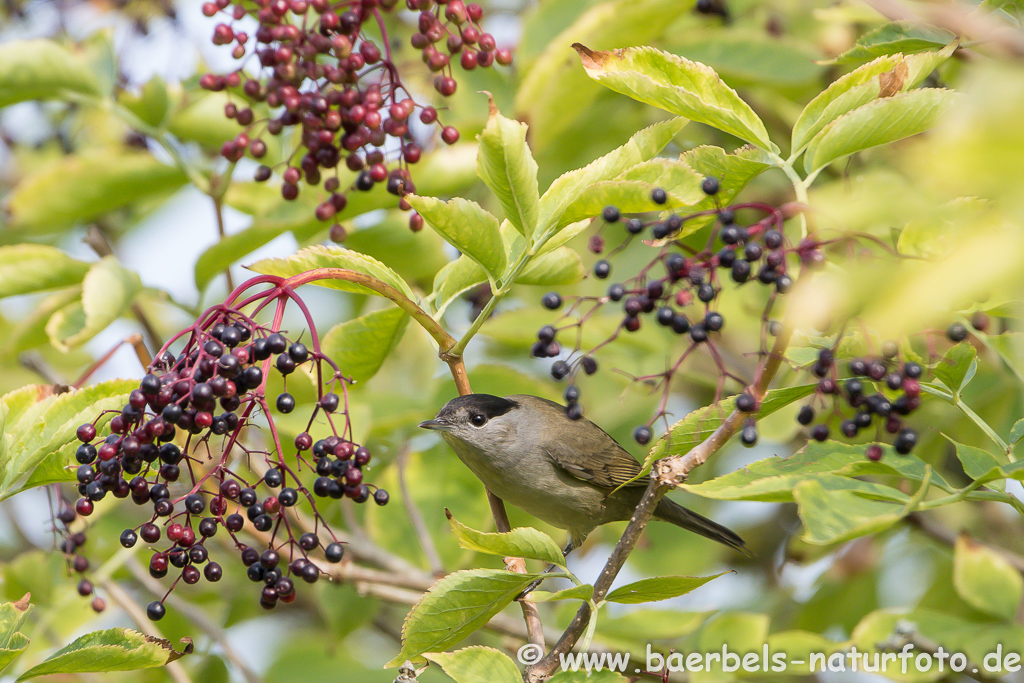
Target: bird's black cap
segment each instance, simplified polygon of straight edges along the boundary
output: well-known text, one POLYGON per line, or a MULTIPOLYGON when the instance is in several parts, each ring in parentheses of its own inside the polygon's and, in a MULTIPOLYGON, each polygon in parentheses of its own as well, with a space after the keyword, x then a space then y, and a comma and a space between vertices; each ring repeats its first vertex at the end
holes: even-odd
POLYGON ((489 394, 475 393, 454 398, 440 410, 438 418, 453 415, 461 409, 466 409, 483 414, 488 420, 507 413, 513 409, 519 407, 519 402, 489 394))

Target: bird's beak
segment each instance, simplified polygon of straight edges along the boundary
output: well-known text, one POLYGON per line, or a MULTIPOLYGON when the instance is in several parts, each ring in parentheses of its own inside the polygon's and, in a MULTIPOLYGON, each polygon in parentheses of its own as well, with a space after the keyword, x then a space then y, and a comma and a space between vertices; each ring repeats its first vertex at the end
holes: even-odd
POLYGON ((450 430, 451 426, 448 422, 437 419, 434 419, 421 422, 418 427, 431 430, 446 432, 450 430))

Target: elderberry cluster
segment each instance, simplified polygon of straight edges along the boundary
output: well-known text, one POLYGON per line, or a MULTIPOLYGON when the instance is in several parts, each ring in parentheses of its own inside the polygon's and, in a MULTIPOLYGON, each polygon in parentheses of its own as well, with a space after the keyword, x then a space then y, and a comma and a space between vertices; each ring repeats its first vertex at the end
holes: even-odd
MULTIPOLYGON (((554 361, 550 374, 560 380, 574 375, 580 367, 589 375, 598 369, 593 354, 625 332, 637 332, 648 318, 687 340, 687 347, 665 372, 649 379, 661 379, 666 397, 670 379, 693 350, 706 346, 723 379, 731 377, 714 345, 714 337, 727 323, 715 306, 727 278, 739 286, 755 280, 770 289, 769 307, 775 296, 790 291, 794 283, 791 269, 797 264, 813 267, 823 260, 819 243, 809 239, 792 246, 783 233, 784 214, 775 207, 759 203, 743 203, 684 215, 674 213, 646 219, 640 216, 624 217, 616 206, 606 206, 601 215, 603 229, 622 229, 621 243, 612 253, 622 250, 634 239, 643 239, 658 250, 656 256, 634 276, 610 285, 603 296, 576 297, 561 326, 546 325, 540 329, 530 355, 540 358, 556 358, 564 351, 556 338, 560 332, 577 329, 600 309, 612 305, 621 306, 622 317, 618 327, 609 338, 588 352, 554 361), (680 240, 687 222, 710 216, 715 220, 706 246, 698 252, 687 248, 680 240), (737 210, 753 210, 764 214, 761 219, 744 227, 737 222, 737 210)), ((578 388, 572 385, 566 395, 569 418, 581 418, 578 388)), ((603 258, 593 265, 593 277, 607 280, 613 271, 611 261, 603 258)), ((716 177, 706 177, 701 184, 705 195, 716 197, 721 185, 716 177)), ((594 254, 604 253, 607 239, 600 232, 589 239, 589 248, 594 254)), ((556 311, 564 304, 561 296, 553 292, 543 296, 541 305, 556 311)), ((643 445, 650 441, 652 432, 648 423, 634 430, 634 439, 643 445)), ((668 193, 658 187, 651 192, 653 209, 668 203, 668 193)), ((750 423, 740 437, 748 446, 756 442, 756 431, 750 423)))
MULTIPOLYGON (((322 182, 329 197, 316 208, 316 218, 326 222, 346 207, 348 190, 367 191, 384 182, 388 192, 400 197, 415 190, 407 167, 420 161, 423 141, 416 140, 411 129, 414 116, 426 127, 438 122, 438 110, 417 103, 403 83, 382 14, 394 12, 399 0, 361 0, 336 4, 325 0, 258 0, 253 4, 214 0, 201 6, 206 17, 224 16, 226 21, 215 26, 213 44, 232 45, 235 59, 253 58, 259 62, 260 76, 247 78, 241 68, 227 75, 204 74, 199 83, 205 90, 230 90, 245 101, 226 105, 225 114, 245 129, 222 146, 222 156, 235 163, 247 155, 262 161, 268 150, 263 134, 277 136, 296 126, 301 132, 301 143, 280 169, 261 164, 254 179, 266 182, 277 169, 282 180, 281 193, 287 201, 298 197, 300 181, 315 187, 322 182), (358 176, 344 189, 336 168, 342 163, 358 176), (273 112, 268 118, 259 118, 251 106, 264 102, 273 112), (259 22, 253 37, 239 27, 247 18, 259 22)), ((410 41, 434 76, 434 88, 443 98, 453 95, 458 87, 451 66, 455 58, 464 70, 511 64, 511 51, 497 48, 494 37, 480 28, 481 6, 461 0, 405 0, 407 9, 418 12, 417 29, 410 41)), ((459 140, 458 130, 446 125, 439 136, 447 145, 459 140)), ((344 230, 337 224, 331 232, 334 239, 344 239, 344 230)), ((422 228, 422 220, 414 216, 409 222, 413 231, 422 228)), ((410 205, 400 200, 399 207, 407 211, 410 205)))
MULTIPOLYGON (((206 312, 193 327, 178 336, 188 338, 177 357, 165 349, 130 396, 127 404, 110 419, 106 436, 97 433, 97 420, 78 427, 77 474, 79 495, 74 512, 85 518, 93 513, 95 503, 109 496, 128 499, 151 510, 149 521, 122 532, 119 543, 129 549, 141 541, 154 547, 148 569, 155 579, 175 574, 171 591, 178 582, 220 581, 224 571, 219 563, 210 560, 211 540, 223 527, 253 581, 261 583, 260 604, 266 608, 295 599, 293 576, 311 584, 319 579, 320 570, 309 556, 322 545, 320 533, 306 532, 296 538, 287 510, 307 502, 315 515, 317 528, 330 538, 322 550, 327 562, 340 562, 344 549, 317 510, 315 499, 347 497, 360 504, 372 498, 379 506, 388 503, 388 492, 364 482, 364 469, 372 459, 367 447, 352 442, 344 375, 317 347, 315 332, 312 350, 274 328, 268 329, 228 305, 218 305, 206 312), (280 442, 265 395, 267 373, 272 369, 286 378, 303 365, 318 379, 318 399, 306 429, 288 446, 280 442), (261 452, 243 444, 239 435, 260 413, 269 424, 273 446, 261 452), (267 467, 247 479, 229 465, 233 450, 243 454, 247 463, 263 462, 267 467), (314 442, 308 431, 318 417, 329 425, 332 435, 314 442), (238 537, 246 529, 267 547, 261 552, 238 537), (309 488, 301 478, 303 467, 319 475, 309 488), (326 389, 339 385, 342 395, 326 389)), ((273 401, 276 412, 288 414, 296 408, 295 398, 285 390, 273 401)), ((156 621, 166 614, 162 599, 149 604, 148 615, 156 621)), ((65 542, 68 553, 81 544, 72 536, 65 542)))
POLYGON ((820 379, 810 403, 803 405, 797 415, 797 421, 809 430, 810 437, 818 442, 827 440, 831 434, 831 424, 838 422, 838 428, 843 437, 852 439, 874 427, 873 440, 866 448, 867 458, 874 461, 882 459, 883 451, 879 442, 885 434, 894 435, 893 447, 897 454, 908 455, 918 442, 918 434, 913 428, 906 426, 905 419, 920 407, 920 379, 925 368, 917 362, 902 362, 897 359, 897 346, 890 342, 883 349, 883 357, 854 358, 847 364, 848 378, 840 379, 833 349, 825 348, 819 351, 818 358, 811 368, 811 372, 820 379), (829 402, 825 397, 831 397, 832 410, 816 423, 815 405, 828 408, 829 402), (841 401, 853 412, 845 415, 840 406, 841 401))

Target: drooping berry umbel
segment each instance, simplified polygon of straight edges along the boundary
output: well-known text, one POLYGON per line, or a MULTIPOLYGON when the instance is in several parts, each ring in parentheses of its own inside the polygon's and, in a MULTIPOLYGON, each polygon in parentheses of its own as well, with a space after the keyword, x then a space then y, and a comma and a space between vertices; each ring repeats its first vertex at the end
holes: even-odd
MULTIPOLYGON (((260 604, 267 608, 294 599, 294 577, 311 584, 321 576, 313 556, 323 543, 327 562, 340 561, 343 548, 317 507, 332 499, 387 504, 388 493, 363 480, 373 457, 366 446, 353 441, 347 401, 348 377, 320 349, 316 327, 308 315, 309 343, 280 329, 285 305, 299 299, 287 280, 265 275, 239 287, 224 304, 213 306, 165 345, 121 411, 114 411, 103 434, 91 423, 78 427, 79 501, 59 514, 65 529, 77 516, 91 516, 95 505, 108 497, 128 498, 149 511, 149 518, 137 527, 121 531, 119 542, 127 549, 141 541, 152 548, 148 571, 155 579, 171 575, 187 584, 221 580, 222 566, 209 560, 210 552, 224 548, 206 542, 220 533, 227 534, 251 577, 261 583, 260 604), (287 390, 267 400, 267 384, 272 372, 286 377, 307 367, 316 380, 317 402, 300 406, 287 390), (309 409, 306 430, 287 443, 274 425, 277 416, 309 409), (312 505, 316 527, 303 533, 288 511, 302 501, 312 505), (260 310, 276 302, 277 313, 268 325, 256 322, 260 310), (264 424, 254 432, 267 438, 240 438, 258 415, 264 424), (315 426, 326 429, 328 436, 314 440, 308 432, 315 426), (267 544, 259 553, 253 543, 267 544)), ((79 572, 87 571, 88 562, 75 552, 85 539, 69 532, 62 549, 79 572)), ((155 601, 146 610, 152 620, 162 619, 166 611, 162 601, 155 601)))

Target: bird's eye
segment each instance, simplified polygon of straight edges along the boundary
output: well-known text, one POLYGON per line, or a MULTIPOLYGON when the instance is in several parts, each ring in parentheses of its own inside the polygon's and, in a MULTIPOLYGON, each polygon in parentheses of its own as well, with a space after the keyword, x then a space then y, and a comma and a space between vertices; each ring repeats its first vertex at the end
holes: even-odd
POLYGON ((477 427, 482 427, 487 421, 486 417, 482 414, 473 414, 470 419, 471 424, 477 427))

